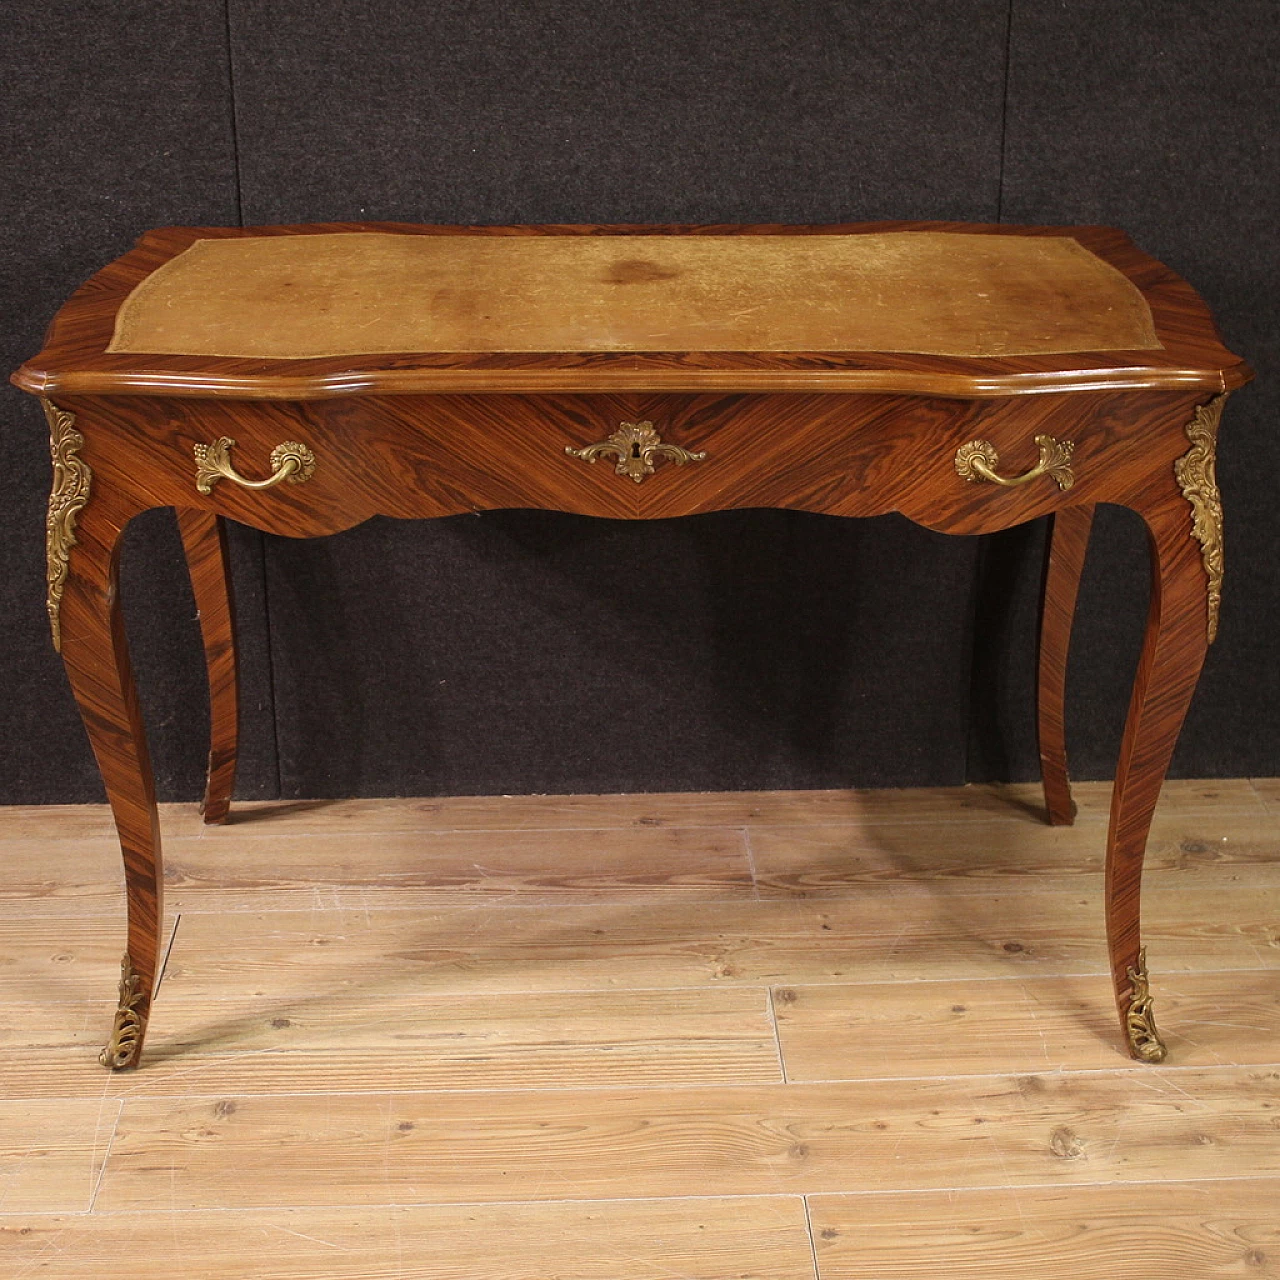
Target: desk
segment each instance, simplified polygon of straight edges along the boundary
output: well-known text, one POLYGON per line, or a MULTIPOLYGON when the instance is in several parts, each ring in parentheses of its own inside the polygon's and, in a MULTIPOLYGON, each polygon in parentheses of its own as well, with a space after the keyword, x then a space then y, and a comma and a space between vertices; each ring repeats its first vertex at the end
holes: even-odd
POLYGON ((1145 841, 1165 770, 1217 624, 1222 578, 1222 514, 1213 463, 1225 395, 1253 376, 1219 341, 1206 307, 1188 285, 1113 229, 898 223, 818 227, 420 227, 392 224, 162 229, 89 280, 57 313, 43 349, 12 380, 44 401, 55 471, 47 524, 49 620, 107 786, 127 871, 128 935, 118 1009, 103 1063, 118 1070, 138 1064, 157 970, 162 874, 153 784, 117 596, 119 537, 133 516, 160 505, 176 508, 198 602, 210 681, 212 732, 205 821, 227 817, 236 757, 236 664, 223 518, 289 537, 331 534, 378 514, 411 519, 515 506, 639 520, 745 507, 785 507, 853 517, 897 511, 939 532, 979 535, 1051 515, 1039 655, 1039 736, 1049 822, 1072 821, 1063 727, 1065 655, 1094 504, 1119 503, 1140 513, 1149 531, 1154 589, 1114 787, 1106 860, 1106 928, 1121 1032, 1134 1058, 1163 1059, 1140 934, 1139 897, 1145 841))

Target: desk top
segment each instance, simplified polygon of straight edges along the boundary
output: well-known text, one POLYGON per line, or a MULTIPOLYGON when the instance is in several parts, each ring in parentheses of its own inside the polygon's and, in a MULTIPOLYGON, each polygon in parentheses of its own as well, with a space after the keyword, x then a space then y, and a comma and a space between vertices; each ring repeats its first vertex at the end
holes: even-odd
POLYGON ((830 227, 547 227, 469 228, 366 224, 247 228, 171 228, 146 234, 133 251, 94 276, 58 313, 43 351, 13 376, 16 384, 32 392, 302 398, 377 392, 663 390, 826 390, 985 396, 1089 388, 1226 390, 1248 379, 1248 367, 1221 346, 1205 305, 1188 285, 1113 229, 882 222, 830 227))

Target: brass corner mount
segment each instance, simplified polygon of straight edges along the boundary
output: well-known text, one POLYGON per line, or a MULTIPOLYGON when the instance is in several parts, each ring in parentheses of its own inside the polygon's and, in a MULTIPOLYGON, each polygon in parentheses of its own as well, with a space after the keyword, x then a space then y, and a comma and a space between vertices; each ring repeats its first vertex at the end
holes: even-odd
POLYGON ((42 398, 41 404, 49 426, 53 475, 46 520, 47 597, 46 604, 53 645, 56 651, 61 651, 60 607, 69 571, 70 551, 77 543, 75 532, 79 514, 89 500, 93 472, 78 455, 86 440, 75 427, 75 415, 42 398))
POLYGON ((1200 544, 1207 581, 1207 640, 1211 645, 1217 637, 1224 571, 1223 512, 1220 494, 1216 479, 1216 444, 1219 425, 1228 394, 1223 392, 1197 408, 1185 431, 1192 447, 1174 463, 1175 476, 1184 496, 1192 508, 1192 535, 1200 544))

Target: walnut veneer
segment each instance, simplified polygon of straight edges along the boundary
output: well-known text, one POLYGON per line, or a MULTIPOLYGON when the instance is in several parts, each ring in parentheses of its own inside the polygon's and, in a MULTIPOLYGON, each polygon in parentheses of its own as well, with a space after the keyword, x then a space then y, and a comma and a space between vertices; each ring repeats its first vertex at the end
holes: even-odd
POLYGON ((903 223, 818 227, 421 227, 375 224, 157 230, 85 284, 57 314, 43 349, 12 380, 46 402, 56 467, 48 526, 50 620, 111 797, 125 862, 130 923, 120 1003, 106 1064, 137 1065, 156 978, 162 877, 152 780, 116 592, 120 535, 132 517, 154 506, 175 506, 196 591, 210 677, 212 735, 205 821, 226 818, 236 759, 236 661, 223 518, 289 537, 327 535, 379 514, 411 519, 512 506, 641 520, 742 507, 787 507, 855 517, 896 510, 940 532, 977 535, 1051 515, 1040 644, 1039 731, 1049 821, 1072 821, 1063 722, 1065 658, 1094 505, 1115 502, 1139 511, 1149 529, 1154 590, 1116 778, 1107 848, 1107 929, 1118 1012, 1131 1054, 1160 1060, 1138 923, 1142 858, 1156 798, 1217 620, 1222 575, 1221 510, 1213 470, 1224 395, 1253 375, 1219 340, 1205 305, 1185 282, 1112 229, 903 223))

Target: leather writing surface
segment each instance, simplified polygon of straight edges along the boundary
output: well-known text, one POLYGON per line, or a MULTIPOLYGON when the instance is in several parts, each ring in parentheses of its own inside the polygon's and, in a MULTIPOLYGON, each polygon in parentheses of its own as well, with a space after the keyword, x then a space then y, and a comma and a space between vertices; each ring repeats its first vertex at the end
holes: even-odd
POLYGON ((1158 348, 1150 310, 1134 284, 1070 237, 904 231, 879 234, 625 237, 424 235, 366 232, 201 240, 154 272, 133 291, 121 307, 110 351, 279 359, 403 352, 885 351, 971 357, 1158 348))

